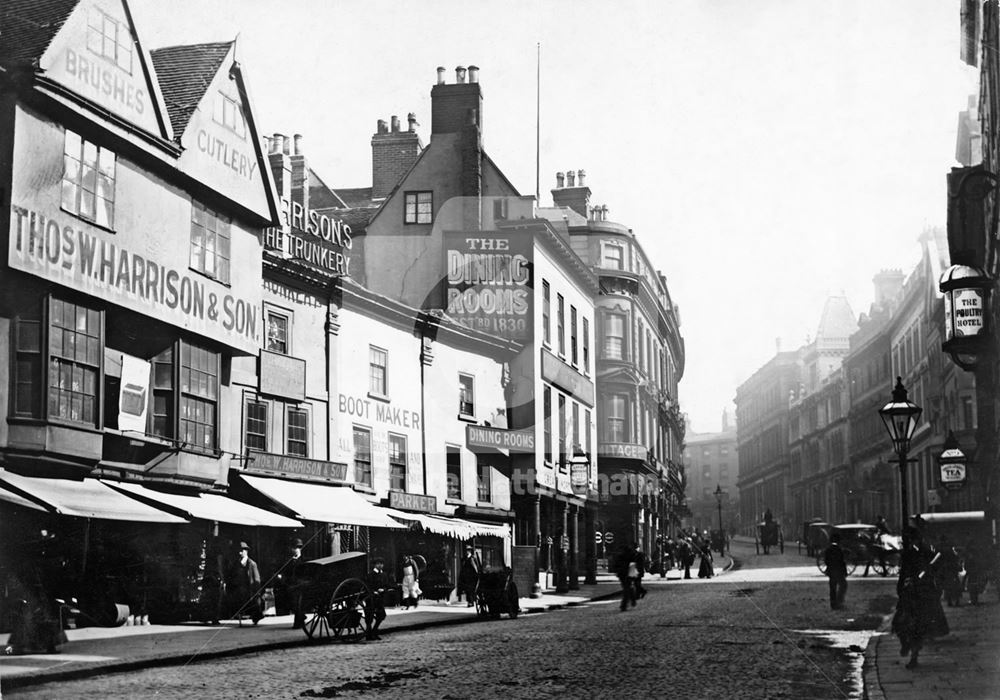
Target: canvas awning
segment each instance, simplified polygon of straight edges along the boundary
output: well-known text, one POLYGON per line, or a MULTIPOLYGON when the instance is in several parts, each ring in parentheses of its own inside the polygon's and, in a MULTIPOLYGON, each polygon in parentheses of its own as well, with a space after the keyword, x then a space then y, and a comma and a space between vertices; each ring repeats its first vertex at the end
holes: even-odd
POLYGON ((129 497, 95 479, 74 480, 50 478, 28 477, 0 470, 0 485, 61 515, 99 519, 178 524, 187 523, 186 519, 173 515, 129 497))
POLYGON ((467 540, 479 536, 491 536, 503 538, 510 538, 510 526, 485 524, 448 516, 406 512, 393 509, 386 509, 392 517, 405 522, 417 522, 426 530, 433 533, 447 536, 462 540, 467 540))
POLYGON ((48 512, 47 508, 6 488, 0 488, 0 500, 20 506, 31 509, 44 512, 48 512))
POLYGON ((370 503, 350 487, 316 484, 277 478, 265 478, 241 474, 241 478, 249 485, 272 500, 295 512, 299 518, 313 521, 396 529, 406 528, 391 518, 384 509, 370 503))
POLYGON ((136 483, 106 481, 105 484, 136 498, 153 502, 181 512, 192 518, 248 526, 258 526, 296 528, 304 526, 299 521, 216 494, 185 495, 161 492, 136 483))

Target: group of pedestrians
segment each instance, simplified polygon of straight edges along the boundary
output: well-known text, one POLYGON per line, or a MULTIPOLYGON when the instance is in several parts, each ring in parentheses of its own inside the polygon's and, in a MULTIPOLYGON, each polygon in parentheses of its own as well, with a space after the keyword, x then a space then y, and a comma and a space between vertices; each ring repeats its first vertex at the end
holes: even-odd
POLYGON ((665 577, 667 572, 676 567, 684 572, 683 578, 692 579, 691 568, 698 562, 697 574, 698 578, 711 578, 714 574, 714 560, 712 552, 710 539, 694 531, 681 530, 676 538, 667 537, 659 546, 654 560, 657 564, 659 574, 661 578, 665 577))

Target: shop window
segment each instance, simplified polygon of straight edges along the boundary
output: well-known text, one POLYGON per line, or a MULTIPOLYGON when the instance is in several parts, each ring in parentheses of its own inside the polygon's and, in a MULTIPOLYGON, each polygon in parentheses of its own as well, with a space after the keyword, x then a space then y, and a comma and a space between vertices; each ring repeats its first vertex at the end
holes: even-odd
POLYGON ((309 429, 308 412, 303 409, 288 406, 287 413, 287 428, 286 453, 293 456, 308 457, 309 429))
POLYGON ((369 354, 370 358, 369 367, 369 393, 380 397, 385 397, 388 395, 387 388, 387 351, 375 346, 369 346, 369 354))
POLYGON ((216 449, 217 439, 220 360, 219 354, 180 339, 176 345, 169 348, 153 358, 153 434, 163 437, 176 439, 187 447, 209 451, 216 449))
POLYGON ((483 503, 488 503, 492 501, 492 467, 490 463, 477 460, 477 501, 483 503))
POLYGON ((389 433, 389 446, 390 489, 397 491, 406 492, 407 455, 407 441, 405 436, 389 433))
POLYGON ((543 280, 543 297, 542 314, 543 336, 543 341, 546 346, 551 346, 551 341, 550 317, 551 313, 551 293, 549 281, 543 280))
POLYGON ((474 379, 471 375, 459 374, 459 388, 460 392, 459 403, 459 415, 465 417, 474 417, 475 413, 474 394, 474 379))
POLYGON ((215 102, 213 116, 214 121, 231 131, 242 139, 246 140, 247 129, 242 107, 238 101, 222 92, 217 92, 215 102))
POLYGON ((355 481, 360 484, 372 486, 371 450, 371 430, 360 426, 354 426, 353 431, 354 457, 355 481))
POLYGON ((558 353, 561 357, 565 357, 565 326, 564 328, 565 302, 562 294, 557 294, 557 333, 558 353))
POLYGON ((578 365, 578 324, 577 311, 576 307, 571 305, 570 310, 570 355, 571 363, 574 367, 578 365))
POLYGON ((447 498, 457 500, 461 500, 462 493, 461 482, 461 456, 459 447, 447 446, 446 459, 447 498))
POLYGON ((246 449, 267 452, 267 417, 268 407, 267 403, 257 400, 249 400, 246 405, 245 442, 246 449))
POLYGON ((192 200, 192 213, 190 259, 190 267, 210 277, 226 284, 230 283, 230 254, 231 220, 192 200))
POLYGON ((405 192, 404 224, 430 224, 433 220, 433 192, 425 191, 427 192, 405 192))
POLYGON ((551 463, 552 459, 552 411, 551 388, 546 385, 543 390, 543 410, 544 432, 544 458, 547 463, 551 463))
POLYGON ((605 358, 615 360, 621 360, 625 358, 624 332, 625 322, 625 318, 623 314, 610 313, 605 316, 605 325, 604 354, 605 358))
POLYGON ((119 22, 93 6, 89 11, 87 33, 87 48, 92 52, 110 61, 129 74, 132 73, 133 42, 131 34, 127 25, 119 22))
POLYGON ((589 375, 590 350, 589 335, 589 319, 585 317, 582 320, 582 370, 585 375, 589 375))
POLYGON ((107 229, 113 228, 116 172, 116 156, 114 152, 86 140, 68 129, 65 132, 64 155, 64 169, 61 188, 61 205, 64 210, 107 229))
POLYGON ((289 342, 289 336, 290 318, 288 314, 284 313, 268 308, 266 312, 267 335, 266 340, 266 349, 269 351, 282 354, 289 354, 290 349, 289 342))

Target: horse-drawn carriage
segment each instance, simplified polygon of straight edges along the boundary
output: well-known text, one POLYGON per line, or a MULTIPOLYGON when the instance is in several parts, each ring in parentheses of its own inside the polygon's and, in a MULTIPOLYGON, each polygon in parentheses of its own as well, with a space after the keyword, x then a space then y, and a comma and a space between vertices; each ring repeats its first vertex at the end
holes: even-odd
POLYGON ((309 639, 337 638, 342 640, 359 638, 370 634, 376 608, 374 595, 365 581, 367 570, 367 555, 363 552, 349 552, 304 562, 300 567, 297 581, 292 590, 297 607, 305 615, 304 630, 309 639))
POLYGON ((765 520, 757 524, 755 532, 755 546, 757 554, 770 554, 770 547, 779 547, 782 554, 784 550, 783 536, 779 524, 773 520, 765 520))
POLYGON ((504 613, 508 614, 511 619, 515 619, 520 611, 518 599, 518 592, 510 567, 505 566, 501 568, 485 569, 480 573, 476 584, 475 595, 475 603, 477 614, 481 618, 489 617, 497 620, 504 613))
POLYGON ((817 566, 822 573, 826 574, 825 549, 833 533, 838 533, 840 537, 840 546, 843 550, 848 575, 852 575, 858 566, 864 566, 866 575, 870 568, 883 577, 897 574, 900 566, 901 544, 899 536, 886 534, 878 535, 876 526, 869 524, 854 523, 835 525, 824 524, 827 528, 822 546, 818 541, 813 548, 815 553, 817 566))

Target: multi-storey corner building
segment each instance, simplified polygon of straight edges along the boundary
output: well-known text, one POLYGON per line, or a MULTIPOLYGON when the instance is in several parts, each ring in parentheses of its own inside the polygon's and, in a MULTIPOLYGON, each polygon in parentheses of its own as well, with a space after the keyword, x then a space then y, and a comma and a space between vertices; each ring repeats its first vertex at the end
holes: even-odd
POLYGON ((600 518, 596 528, 602 535, 602 554, 616 547, 615 542, 633 542, 652 553, 657 537, 679 524, 674 508, 683 499, 683 472, 680 459, 685 427, 679 408, 678 383, 684 371, 684 347, 678 311, 671 298, 663 275, 656 271, 631 229, 607 219, 607 207, 592 207, 584 170, 557 173, 557 187, 551 191, 555 208, 540 210, 541 215, 567 228, 574 251, 597 273, 601 290, 595 301, 597 394, 597 461, 602 494, 600 518))
POLYGON ((736 426, 729 424, 728 411, 723 411, 722 431, 710 433, 696 433, 688 430, 685 437, 684 462, 685 485, 690 525, 700 532, 719 528, 720 510, 723 529, 728 532, 737 532, 741 530, 738 487, 739 468, 736 426), (721 489, 722 493, 721 504, 716 492, 721 489))
MULTIPOLYGON (((566 231, 535 215, 533 199, 521 197, 483 148, 482 120, 483 98, 476 67, 456 69, 456 82, 448 84, 441 68, 432 91, 431 137, 426 147, 397 131, 381 128, 373 138, 374 187, 351 190, 344 197, 369 210, 370 218, 352 253, 354 269, 364 271, 364 284, 376 293, 423 310, 438 310, 461 324, 518 343, 522 349, 509 362, 506 425, 484 425, 485 415, 473 419, 480 429, 488 427, 510 453, 505 472, 511 476, 514 541, 513 562, 520 586, 530 588, 533 584, 575 586, 579 572, 593 573, 593 537, 580 535, 592 532, 596 507, 596 445, 593 299, 599 290, 595 276, 572 249, 566 231), (404 176, 388 192, 380 172, 404 172, 404 176), (571 462, 587 463, 576 488, 571 483, 571 462), (383 150, 387 138, 405 141, 407 148, 383 150), (398 153, 407 166, 394 167, 385 154, 398 153)), ((425 447, 427 462, 445 464, 449 454, 444 443, 425 447)), ((483 432, 470 427, 463 449, 479 449, 483 432)), ((470 495, 453 505, 476 509, 480 504, 470 495)))

